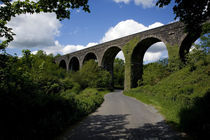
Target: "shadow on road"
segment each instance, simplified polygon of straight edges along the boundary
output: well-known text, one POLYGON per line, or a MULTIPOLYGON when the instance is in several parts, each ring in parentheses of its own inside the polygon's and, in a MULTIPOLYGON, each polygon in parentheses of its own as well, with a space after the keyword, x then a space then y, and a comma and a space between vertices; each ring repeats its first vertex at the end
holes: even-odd
POLYGON ((89 140, 112 140, 116 139, 117 140, 121 139, 138 140, 151 140, 174 139, 180 139, 180 137, 172 131, 168 125, 166 125, 164 121, 153 124, 145 124, 142 126, 138 128, 129 128, 126 126, 128 122, 125 117, 129 116, 129 114, 126 114, 122 115, 94 115, 90 116, 81 123, 78 127, 74 129, 63 138, 65 140, 84 140, 82 139, 89 140))

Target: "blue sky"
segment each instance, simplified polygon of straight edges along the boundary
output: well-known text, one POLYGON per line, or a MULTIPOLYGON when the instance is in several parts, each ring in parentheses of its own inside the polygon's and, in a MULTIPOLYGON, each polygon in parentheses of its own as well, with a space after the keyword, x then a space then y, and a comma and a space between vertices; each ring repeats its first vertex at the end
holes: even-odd
MULTIPOLYGON (((38 50, 42 49, 48 53, 58 54, 56 53, 64 54, 75 51, 95 45, 104 42, 124 36, 137 32, 156 27, 173 22, 175 16, 172 9, 173 4, 167 6, 163 8, 159 8, 155 6, 155 0, 89 0, 89 4, 91 13, 87 13, 80 9, 71 10, 71 16, 70 20, 66 19, 62 21, 57 21, 55 14, 51 13, 43 14, 25 15, 21 15, 14 18, 10 21, 8 25, 13 28, 16 34, 15 39, 10 45, 7 49, 7 53, 13 54, 15 53, 19 56, 21 56, 21 49, 30 49, 34 53, 38 50)), ((159 52, 154 52, 151 47, 147 56, 147 61, 156 60, 163 57, 167 57, 167 52, 163 50, 163 44, 156 44, 160 48, 159 52), (153 59, 152 56, 157 56, 153 59)))
POLYGON ((96 42, 100 40, 104 35, 110 27, 114 26, 120 22, 128 19, 132 19, 147 26, 153 24, 151 23, 160 22, 166 24, 174 20, 174 16, 171 5, 164 8, 153 7, 149 8, 145 8, 141 5, 136 5, 132 0, 129 4, 121 3, 117 3, 112 0, 90 0, 89 2, 91 13, 86 13, 82 11, 79 12, 75 11, 72 14, 70 20, 65 20, 62 22, 63 26, 61 29, 61 33, 58 38, 62 43, 66 45, 70 43, 75 44, 79 43, 83 45, 87 45, 90 41, 92 42, 96 42), (70 34, 68 33, 76 32, 76 34, 70 34))

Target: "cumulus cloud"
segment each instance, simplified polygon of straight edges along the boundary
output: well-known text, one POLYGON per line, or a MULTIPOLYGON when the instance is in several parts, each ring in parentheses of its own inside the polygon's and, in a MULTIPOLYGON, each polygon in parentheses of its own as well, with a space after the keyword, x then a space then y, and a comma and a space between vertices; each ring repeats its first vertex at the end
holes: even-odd
POLYGON ((146 54, 145 52, 144 61, 145 62, 149 62, 156 61, 160 59, 162 54, 161 52, 157 52, 153 53, 151 52, 147 52, 146 54))
POLYGON ((155 28, 165 25, 159 22, 156 22, 148 26, 148 30, 149 29, 155 28))
POLYGON ((126 3, 126 4, 130 2, 130 0, 113 0, 117 3, 121 3, 120 2, 126 3))
MULTIPOLYGON (((163 24, 159 22, 156 22, 148 26, 146 26, 131 19, 128 20, 119 22, 116 26, 112 27, 106 32, 104 36, 101 40, 100 42, 106 42, 115 39, 123 37, 129 35, 139 32, 147 30, 158 27, 162 26, 163 24)), ((147 51, 145 55, 144 60, 145 62, 149 62, 156 61, 163 57, 163 52, 166 50, 166 47, 164 43, 163 42, 160 42, 153 44, 147 51)), ((123 53, 121 52, 116 56, 119 58, 124 59, 123 53)), ((165 56, 164 57, 168 57, 166 56, 165 56)))
POLYGON ((148 26, 148 27, 131 19, 123 21, 122 21, 117 24, 116 26, 112 27, 106 32, 104 36, 100 42, 105 42, 119 38, 129 35, 143 31, 154 28, 162 26, 163 24, 159 22, 155 22, 155 23, 148 26))
MULTIPOLYGON (((156 0, 133 0, 134 1, 134 2, 136 5, 140 5, 144 8, 150 8, 154 6, 155 6, 156 0)), ((114 2, 119 3, 121 2, 127 4, 131 1, 133 1, 131 0, 114 0, 114 2)))
POLYGON ((9 27, 13 28, 14 33, 16 34, 14 37, 14 41, 10 43, 9 47, 12 48, 27 48, 42 47, 46 46, 47 47, 54 45, 54 37, 58 35, 59 35, 59 29, 61 26, 60 22, 56 19, 56 15, 52 13, 43 13, 41 14, 24 14, 14 17, 8 24, 9 27))
MULTIPOLYGON (((10 21, 8 25, 13 28, 13 29, 16 34, 14 37, 14 41, 9 46, 10 49, 15 48, 23 49, 27 48, 35 50, 35 49, 39 50, 39 49, 43 50, 48 54, 52 53, 55 54, 59 53, 61 54, 65 54, 77 51, 83 49, 105 42, 125 36, 132 34, 150 29, 164 25, 160 22, 156 22, 148 26, 146 26, 138 22, 131 19, 119 22, 118 24, 108 29, 106 33, 98 43, 94 42, 90 43, 86 45, 74 45, 70 44, 66 45, 62 45, 59 41, 55 40, 55 37, 59 35, 59 31, 61 24, 56 18, 55 14, 48 13, 46 14, 20 15, 14 18, 10 21)), ((145 61, 158 60, 162 55, 163 50, 164 52, 165 47, 163 43, 157 43, 150 47, 145 55, 145 61)), ((123 53, 121 52, 116 56, 123 59, 124 59, 123 53)), ((38 51, 33 51, 34 54, 38 51)))
MULTIPOLYGON (((41 49, 47 53, 45 54, 52 54, 56 55, 57 53, 62 54, 66 54, 81 50, 83 49, 97 45, 99 43, 92 42, 87 44, 86 46, 82 45, 62 45, 58 42, 60 41, 55 40, 57 41, 54 41, 54 45, 52 46, 46 47, 41 49)), ((32 53, 34 54, 38 51, 34 51, 32 53)))
POLYGON ((9 44, 9 49, 16 49, 14 48, 21 49, 37 49, 37 50, 31 52, 34 54, 39 50, 43 50, 44 51, 48 54, 52 53, 53 54, 58 54, 56 53, 65 54, 70 53, 76 51, 87 48, 98 44, 93 42, 91 43, 86 44, 88 45, 62 45, 58 42, 60 41, 55 40, 55 37, 59 35, 61 24, 56 18, 56 15, 52 13, 44 13, 40 14, 24 14, 14 17, 8 24, 9 27, 13 28, 13 30, 16 34, 13 41, 9 44))
POLYGON ((155 6, 156 0, 134 0, 135 4, 138 5, 142 5, 144 9, 145 8, 150 8, 154 6, 155 6))
POLYGON ((125 60, 124 56, 122 51, 120 51, 117 55, 116 57, 121 59, 125 60))
POLYGON ((64 46, 64 48, 60 51, 64 54, 65 54, 73 52, 87 48, 93 46, 97 45, 99 43, 97 43, 91 42, 93 43, 88 43, 86 46, 82 45, 68 45, 64 46))
POLYGON ((148 28, 144 26, 144 25, 137 22, 131 19, 123 21, 119 22, 116 26, 110 28, 105 34, 101 41, 101 42, 105 42, 119 38, 132 34, 143 31, 147 29, 148 28))
POLYGON ((154 44, 147 50, 147 52, 151 52, 152 53, 164 51, 166 48, 164 43, 162 42, 158 42, 154 44))

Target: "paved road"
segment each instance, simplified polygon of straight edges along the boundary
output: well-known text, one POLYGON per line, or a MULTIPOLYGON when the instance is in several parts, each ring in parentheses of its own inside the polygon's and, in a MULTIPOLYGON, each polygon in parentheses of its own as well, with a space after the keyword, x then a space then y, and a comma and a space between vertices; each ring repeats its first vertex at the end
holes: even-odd
POLYGON ((177 133, 173 132, 169 126, 165 124, 164 119, 153 107, 144 104, 140 102, 133 98, 128 97, 122 94, 122 91, 116 91, 109 94, 105 95, 105 100, 101 107, 94 113, 90 115, 80 123, 76 126, 69 132, 66 132, 61 139, 66 140, 122 140, 126 139, 133 140, 149 140, 176 139, 180 139, 177 133))

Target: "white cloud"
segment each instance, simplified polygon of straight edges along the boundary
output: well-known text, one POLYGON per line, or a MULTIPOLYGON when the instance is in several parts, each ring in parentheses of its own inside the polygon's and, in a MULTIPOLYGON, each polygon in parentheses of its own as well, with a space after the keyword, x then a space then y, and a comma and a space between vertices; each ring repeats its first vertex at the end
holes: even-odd
MULTIPOLYGON (((168 56, 168 52, 166 47, 164 43, 163 42, 159 42, 157 43, 156 43, 149 47, 149 48, 146 52, 144 56, 143 62, 144 61, 146 63, 154 62, 164 58, 167 58, 168 56)), ((124 56, 121 50, 117 55, 116 57, 121 59, 125 60, 124 56)))
POLYGON ((129 0, 113 0, 117 3, 118 3, 122 2, 126 4, 127 4, 131 1, 129 0))
POLYGON ((166 50, 166 47, 164 43, 162 42, 158 42, 152 45, 152 46, 148 48, 147 52, 152 52, 150 53, 157 52, 158 52, 166 50))
POLYGON ((155 23, 150 25, 147 27, 142 24, 135 21, 131 19, 123 21, 122 21, 117 24, 116 26, 112 27, 106 32, 104 36, 100 42, 105 42, 119 38, 129 35, 143 31, 154 28, 162 26, 163 24, 159 22, 155 22, 155 23))
POLYGON ((138 5, 142 5, 144 9, 145 8, 150 8, 154 6, 155 6, 156 0, 134 0, 135 4, 138 5))
POLYGON ((112 27, 106 32, 104 37, 102 38, 101 42, 105 42, 119 38, 132 34, 143 31, 147 29, 148 28, 144 26, 144 25, 137 22, 131 19, 123 21, 122 21, 117 24, 116 26, 112 27))
POLYGON ((77 51, 90 47, 91 47, 98 44, 99 43, 90 42, 92 43, 88 43, 86 46, 82 45, 67 45, 63 48, 61 50, 62 53, 65 54, 77 51))
MULTIPOLYGON (((140 5, 144 8, 150 8, 155 6, 157 0, 132 0, 135 1, 133 2, 137 5, 140 5)), ((133 1, 131 0, 114 0, 114 2, 118 3, 122 2, 126 4, 127 4, 131 1, 133 1)))
POLYGON ((97 45, 99 43, 94 42, 90 42, 92 43, 88 43, 86 47, 91 47, 97 45))
MULTIPOLYGON (((163 24, 159 22, 156 22, 148 26, 146 26, 131 19, 123 21, 122 21, 117 24, 116 26, 112 27, 106 32, 104 36, 100 42, 105 42, 119 38, 129 35, 139 32, 147 30, 158 27, 162 26, 163 24)), ((161 58, 162 58, 163 51, 167 50, 166 49, 166 47, 164 43, 163 42, 160 42, 153 44, 147 51, 145 55, 144 60, 144 61, 148 62, 147 61, 151 62, 159 60, 161 58)), ((122 52, 120 52, 117 56, 117 57, 123 59, 124 61, 124 57, 122 52)))
POLYGON ((165 25, 159 22, 156 22, 148 26, 148 29, 151 29, 159 27, 165 25))
POLYGON ((161 52, 156 52, 154 53, 150 52, 146 52, 144 56, 144 62, 152 62, 156 61, 160 59, 162 54, 161 52))
MULTIPOLYGON (((47 53, 45 54, 51 54, 51 53, 55 55, 58 53, 62 54, 66 54, 81 50, 86 48, 91 47, 98 44, 99 43, 92 42, 87 44, 86 46, 82 45, 67 45, 65 46, 60 44, 59 41, 55 40, 57 41, 54 41, 54 45, 53 46, 45 47, 47 48, 43 48, 41 49, 47 53)), ((34 54, 38 51, 34 51, 32 53, 34 54)))
POLYGON ((143 62, 144 61, 146 63, 154 62, 164 58, 167 58, 168 56, 168 52, 166 47, 164 43, 162 42, 158 42, 149 47, 144 56, 143 62))
POLYGON ((124 60, 125 60, 124 56, 122 51, 120 51, 117 55, 116 57, 121 59, 124 60))
MULTIPOLYGON (((13 29, 16 34, 14 41, 10 44, 9 48, 16 48, 23 49, 27 48, 35 50, 31 53, 36 53, 38 49, 44 50, 48 54, 52 53, 55 54, 59 53, 61 54, 65 54, 73 52, 93 46, 99 43, 90 43, 86 45, 73 45, 71 44, 67 45, 63 45, 58 42, 60 41, 55 40, 55 36, 59 35, 59 31, 61 24, 56 18, 55 14, 35 14, 31 15, 27 14, 25 15, 21 15, 14 18, 10 21, 8 25, 13 28, 13 29)), ((164 25, 160 22, 156 22, 148 26, 142 24, 131 19, 123 21, 119 22, 116 26, 111 27, 105 34, 104 37, 98 42, 100 43, 108 41, 115 39, 132 34, 143 31, 153 28, 158 27, 164 25)), ((164 43, 158 43, 150 47, 145 55, 145 61, 155 60, 161 58, 160 54, 164 51, 164 43)), ((121 52, 116 56, 122 59, 124 59, 123 53, 121 52)))
POLYGON ((56 15, 52 13, 44 13, 40 14, 24 14, 14 17, 8 24, 9 27, 13 28, 14 33, 16 34, 14 37, 14 41, 10 43, 9 47, 12 48, 25 48, 44 47, 48 47, 54 45, 54 37, 58 35, 59 35, 59 29, 61 26, 60 22, 56 19, 56 15))
POLYGON ((65 45, 65 46, 60 44, 59 41, 55 40, 55 36, 58 36, 60 31, 59 30, 61 26, 61 23, 56 19, 56 15, 52 13, 44 13, 40 14, 24 14, 17 16, 11 20, 8 24, 9 27, 13 28, 13 30, 16 34, 14 37, 14 41, 12 41, 9 45, 9 49, 16 49, 14 48, 21 49, 31 49, 36 51, 32 51, 33 54, 37 53, 37 50, 43 50, 48 54, 52 53, 53 54, 61 53, 59 54, 65 54, 80 50, 89 47, 90 47, 95 45, 99 43, 88 43, 86 46, 82 45, 65 45))

